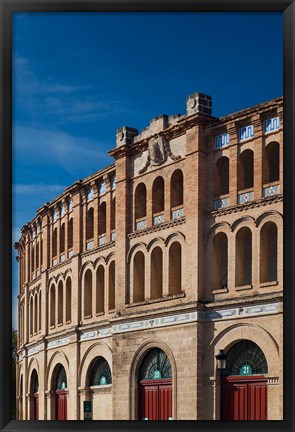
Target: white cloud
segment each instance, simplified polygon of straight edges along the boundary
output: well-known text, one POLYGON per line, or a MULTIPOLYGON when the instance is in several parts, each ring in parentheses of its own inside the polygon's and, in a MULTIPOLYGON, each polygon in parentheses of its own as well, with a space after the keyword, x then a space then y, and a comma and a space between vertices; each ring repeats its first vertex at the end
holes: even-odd
POLYGON ((13 127, 13 155, 17 160, 22 158, 25 154, 25 161, 32 164, 37 163, 40 168, 43 165, 61 168, 70 174, 77 173, 77 179, 84 175, 98 170, 107 164, 111 164, 112 160, 108 157, 107 152, 115 145, 113 144, 100 142, 86 138, 74 136, 61 130, 48 130, 37 128, 24 127, 17 125, 13 127))

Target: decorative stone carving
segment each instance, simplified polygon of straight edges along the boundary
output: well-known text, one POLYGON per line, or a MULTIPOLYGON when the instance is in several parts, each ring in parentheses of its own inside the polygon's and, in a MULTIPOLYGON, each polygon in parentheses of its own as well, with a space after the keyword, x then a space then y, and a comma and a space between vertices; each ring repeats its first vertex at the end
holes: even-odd
POLYGON ((171 150, 167 141, 161 136, 156 136, 151 138, 150 139, 148 145, 148 154, 147 161, 144 167, 140 171, 139 169, 139 174, 145 173, 149 166, 157 166, 163 164, 169 156, 173 160, 177 160, 181 158, 181 155, 176 156, 172 154, 171 150))

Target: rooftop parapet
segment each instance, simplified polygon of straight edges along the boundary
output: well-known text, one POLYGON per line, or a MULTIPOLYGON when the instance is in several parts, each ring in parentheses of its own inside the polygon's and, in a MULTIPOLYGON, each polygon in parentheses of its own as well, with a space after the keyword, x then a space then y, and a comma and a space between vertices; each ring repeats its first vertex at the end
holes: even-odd
POLYGON ((212 97, 203 93, 195 92, 187 97, 186 105, 187 115, 189 115, 199 113, 212 116, 212 97))

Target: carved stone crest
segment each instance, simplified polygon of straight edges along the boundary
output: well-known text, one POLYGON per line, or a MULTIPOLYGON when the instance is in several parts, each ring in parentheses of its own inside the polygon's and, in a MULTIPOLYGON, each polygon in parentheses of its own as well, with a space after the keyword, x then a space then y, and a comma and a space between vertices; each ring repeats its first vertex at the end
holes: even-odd
POLYGON ((149 139, 148 145, 148 155, 146 163, 144 167, 140 171, 139 169, 139 174, 145 173, 147 169, 150 165, 153 166, 157 166, 163 164, 169 156, 173 160, 177 160, 181 158, 181 155, 176 156, 172 154, 171 150, 167 141, 161 136, 156 136, 149 139))

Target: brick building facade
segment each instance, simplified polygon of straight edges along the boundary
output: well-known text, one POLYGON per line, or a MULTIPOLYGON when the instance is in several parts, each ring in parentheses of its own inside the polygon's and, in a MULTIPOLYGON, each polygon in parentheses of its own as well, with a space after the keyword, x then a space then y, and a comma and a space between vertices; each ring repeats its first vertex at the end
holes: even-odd
POLYGON ((115 148, 108 153, 114 158, 114 164, 70 186, 58 197, 38 210, 35 219, 23 226, 21 238, 17 244, 19 269, 19 294, 18 298, 19 332, 17 371, 17 402, 19 419, 84 419, 83 401, 92 401, 93 419, 247 419, 283 419, 282 315, 283 270, 282 266, 283 122, 283 99, 279 98, 220 118, 213 117, 211 96, 195 93, 188 97, 186 115, 162 115, 151 120, 150 125, 140 133, 134 128, 124 127, 117 130, 115 148), (216 357, 222 349, 227 367, 220 374, 216 357))

